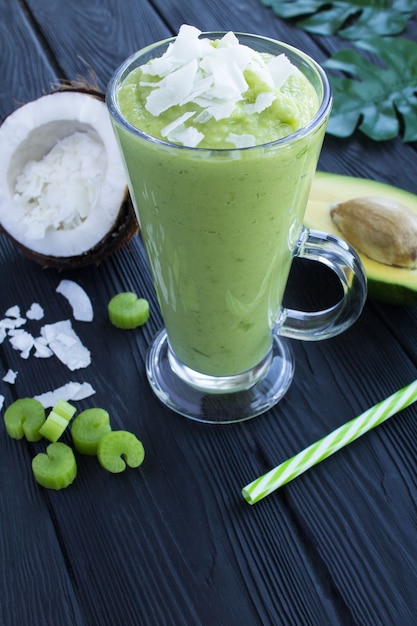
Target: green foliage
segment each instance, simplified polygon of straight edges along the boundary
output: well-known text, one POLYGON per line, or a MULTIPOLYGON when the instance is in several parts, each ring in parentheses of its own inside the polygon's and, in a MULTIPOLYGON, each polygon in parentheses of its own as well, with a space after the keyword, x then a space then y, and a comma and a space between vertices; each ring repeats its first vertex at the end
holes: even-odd
POLYGON ((349 39, 356 39, 376 35, 383 36, 400 34, 405 28, 408 20, 413 14, 417 8, 417 0, 365 0, 261 0, 262 4, 272 8, 276 15, 284 19, 295 19, 297 26, 307 31, 322 35, 332 35, 337 33, 342 36, 349 39))
POLYGON ((340 137, 346 137, 352 134, 356 128, 372 139, 378 141, 389 140, 401 133, 404 142, 417 141, 417 44, 404 38, 392 38, 372 37, 356 44, 371 54, 376 63, 366 59, 356 50, 341 50, 328 59, 323 65, 328 69, 344 73, 347 77, 329 76, 334 96, 333 108, 328 127, 328 133, 340 137))

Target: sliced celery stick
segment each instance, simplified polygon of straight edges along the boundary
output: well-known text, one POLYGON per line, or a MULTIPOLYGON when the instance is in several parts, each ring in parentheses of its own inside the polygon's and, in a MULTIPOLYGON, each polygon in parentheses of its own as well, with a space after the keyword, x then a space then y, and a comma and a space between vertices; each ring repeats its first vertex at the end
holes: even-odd
POLYGON ((143 446, 141 442, 133 433, 122 430, 110 431, 101 438, 98 444, 97 452, 98 460, 103 467, 110 472, 117 473, 124 471, 127 465, 133 468, 139 467, 142 463, 145 455, 143 446))
POLYGON ((92 408, 84 411, 75 418, 71 426, 71 434, 73 443, 76 450, 84 454, 92 455, 96 455, 98 444, 103 435, 112 430, 111 429, 108 411, 100 408, 92 408))
POLYGON ((54 406, 43 425, 39 431, 40 434, 52 442, 56 442, 61 437, 69 423, 69 422, 76 411, 76 408, 64 400, 59 400, 54 406))
POLYGON ((58 414, 69 422, 76 411, 76 408, 68 402, 64 400, 60 400, 53 406, 53 411, 58 414))
POLYGON ((76 477, 77 473, 77 467, 75 457, 71 448, 67 445, 60 442, 48 444, 46 453, 40 453, 35 456, 32 461, 32 471, 37 482, 44 487, 51 489, 58 490, 62 489, 70 485, 76 477))
POLYGON ((40 440, 42 436, 39 432, 45 421, 45 410, 42 404, 37 400, 33 398, 21 398, 12 403, 6 410, 4 414, 4 420, 7 432, 11 438, 22 439, 24 435, 27 440, 32 442, 40 440))
POLYGON ((144 324, 149 318, 149 304, 147 300, 140 298, 133 292, 123 292, 114 296, 110 301, 108 305, 108 313, 111 323, 118 328, 125 329, 133 329, 144 324))

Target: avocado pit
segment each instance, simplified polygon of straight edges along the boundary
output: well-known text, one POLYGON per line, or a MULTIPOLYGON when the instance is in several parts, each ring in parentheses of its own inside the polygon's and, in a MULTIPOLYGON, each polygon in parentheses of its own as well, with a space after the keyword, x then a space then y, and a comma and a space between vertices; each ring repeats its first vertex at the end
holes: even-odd
POLYGON ((417 268, 417 214, 403 204, 383 197, 357 197, 334 205, 330 211, 331 218, 348 242, 370 258, 380 263, 393 266, 412 269, 417 268))

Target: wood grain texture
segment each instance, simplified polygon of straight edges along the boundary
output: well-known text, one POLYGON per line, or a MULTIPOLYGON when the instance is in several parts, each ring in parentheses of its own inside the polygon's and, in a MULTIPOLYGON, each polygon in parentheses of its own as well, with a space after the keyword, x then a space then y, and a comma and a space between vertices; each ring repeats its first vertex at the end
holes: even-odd
MULTIPOLYGON (((239 491, 246 483, 415 378, 417 362, 416 308, 393 307, 369 300, 359 321, 345 334, 322 343, 290 342, 296 358, 296 377, 285 398, 266 415, 240 425, 209 428, 186 420, 161 406, 150 390, 145 375, 146 351, 162 322, 140 237, 99 266, 60 273, 28 262, 2 235, 0 239, 0 316, 15 303, 25 312, 34 301, 45 307, 45 321, 30 323, 34 334, 42 324, 68 318, 93 357, 90 367, 72 373, 56 359, 22 359, 6 340, 0 347, 0 390, 8 405, 14 398, 41 393, 72 380, 91 382, 97 394, 76 404, 79 410, 97 405, 109 410, 113 427, 131 430, 143 440, 146 455, 143 467, 116 477, 104 471, 95 458, 77 455, 78 477, 65 492, 49 492, 37 486, 31 476, 30 459, 45 446, 13 441, 0 428, 0 592, 0 623, 5 626, 47 625, 80 626, 287 626, 414 625, 416 613, 417 409, 411 407, 252 508, 245 503, 239 491), (112 294, 131 289, 151 301, 150 321, 138 331, 123 332, 109 325, 106 307, 112 294), (68 303, 54 291, 63 277, 77 281, 91 297, 95 315, 93 324, 74 321, 68 303), (7 385, 1 379, 8 367, 18 371, 16 385, 7 385)), ((202 29, 243 30, 284 39, 310 52, 320 61, 346 43, 337 38, 316 38, 277 18, 257 0, 168 2, 94 0, 90 2, 55 0, 0 0, 0 33, 2 41, 0 115, 5 117, 14 107, 13 98, 25 101, 38 96, 58 77, 73 79, 93 67, 103 90, 116 65, 137 48, 175 33, 181 23, 193 23, 202 29)), ((373 178, 416 191, 415 145, 406 146, 399 140, 376 145, 358 134, 346 141, 326 137, 321 160, 322 169, 373 178)), ((310 308, 338 297, 325 272, 306 272, 302 264, 293 273, 287 299, 310 308)), ((414 21, 406 33, 416 34, 414 21)))
POLYGON ((78 75, 85 76, 92 69, 96 76, 100 87, 104 90, 112 73, 126 57, 145 45, 172 35, 149 2, 126 0, 122 2, 104 2, 96 0, 86 3, 81 0, 75 0, 65 3, 60 0, 51 0, 46 3, 42 3, 35 0, 28 0, 27 5, 39 31, 45 39, 63 71, 63 79, 75 79, 78 75))
POLYGON ((31 26, 26 13, 18 0, 3 1, 0 6, 0 40, 2 44, 2 51, 0 65, 0 76, 2 87, 0 93, 0 120, 17 108, 19 104, 31 101, 50 89, 50 84, 56 80, 55 69, 49 62, 47 56, 31 26))

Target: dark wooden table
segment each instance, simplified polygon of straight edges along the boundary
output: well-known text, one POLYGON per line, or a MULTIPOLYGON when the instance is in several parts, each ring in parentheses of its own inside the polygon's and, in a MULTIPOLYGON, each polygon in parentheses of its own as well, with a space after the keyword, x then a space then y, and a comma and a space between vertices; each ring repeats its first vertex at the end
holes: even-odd
MULTIPOLYGON (((117 476, 105 472, 94 458, 78 455, 78 477, 72 486, 58 493, 38 487, 31 474, 31 458, 45 445, 12 440, 0 428, 0 626, 137 626, 366 625, 417 625, 417 408, 411 407, 253 507, 242 499, 243 485, 412 380, 417 372, 417 308, 395 307, 368 299, 361 318, 348 332, 331 340, 306 344, 292 341, 297 373, 290 389, 278 406, 261 417, 238 425, 212 427, 196 424, 165 409, 151 393, 144 372, 145 352, 161 323, 140 237, 98 267, 60 273, 29 262, 3 236, 0 240, 0 316, 16 303, 24 311, 35 301, 45 307, 45 323, 69 318, 70 308, 54 291, 63 277, 75 280, 85 289, 94 304, 94 323, 73 322, 74 328, 93 355, 90 367, 72 372, 56 360, 22 359, 7 341, 0 345, 0 394, 5 397, 4 408, 18 397, 36 395, 74 380, 91 382, 97 394, 76 404, 79 410, 99 405, 109 410, 114 427, 133 430, 145 444, 146 458, 142 467, 117 476), (112 294, 130 288, 151 301, 151 320, 139 331, 124 333, 110 326, 105 308, 112 294), (8 369, 19 372, 14 386, 1 381, 8 369)), ((92 67, 103 90, 116 67, 134 50, 175 33, 185 21, 205 30, 249 31, 288 41, 322 61, 339 48, 352 46, 338 37, 316 37, 280 20, 257 0, 195 0, 167 2, 160 0, 0 0, 0 118, 9 114, 19 102, 27 102, 49 91, 51 82, 87 74, 92 67)), ((376 144, 358 133, 348 140, 326 137, 319 169, 377 179, 417 193, 417 146, 396 140, 376 144)), ((415 40, 416 21, 410 22, 404 35, 415 40)))

